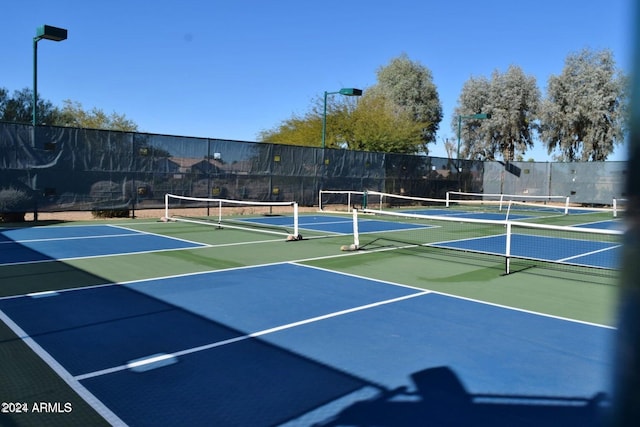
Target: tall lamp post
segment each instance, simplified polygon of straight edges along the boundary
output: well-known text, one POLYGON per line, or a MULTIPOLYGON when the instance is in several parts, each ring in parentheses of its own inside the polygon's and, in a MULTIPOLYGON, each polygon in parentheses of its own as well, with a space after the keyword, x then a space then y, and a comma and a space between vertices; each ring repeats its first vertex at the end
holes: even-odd
POLYGON ((62 28, 55 27, 47 25, 44 25, 37 28, 36 35, 33 39, 33 97, 32 118, 32 122, 34 129, 34 135, 35 133, 35 127, 37 124, 37 44, 39 40, 44 39, 55 41, 57 42, 62 41, 67 39, 67 30, 62 28))
POLYGON ((480 114, 466 115, 458 115, 457 140, 457 159, 458 175, 459 191, 461 191, 460 178, 461 169, 460 156, 461 133, 461 129, 462 121, 468 119, 473 119, 477 120, 490 119, 492 114, 484 113, 478 113, 480 114))
POLYGON ((324 91, 324 106, 323 110, 322 131, 322 147, 324 150, 326 143, 326 127, 327 105, 327 96, 334 94, 340 94, 346 96, 361 96, 363 91, 361 89, 351 88, 343 88, 338 91, 334 92, 330 92, 324 91))

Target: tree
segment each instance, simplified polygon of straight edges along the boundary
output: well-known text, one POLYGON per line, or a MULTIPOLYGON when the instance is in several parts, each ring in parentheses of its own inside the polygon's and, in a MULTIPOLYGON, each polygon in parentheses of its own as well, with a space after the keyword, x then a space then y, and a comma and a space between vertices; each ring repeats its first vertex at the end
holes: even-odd
MULTIPOLYGON (((33 117, 33 90, 26 88, 19 91, 15 91, 12 97, 8 97, 8 92, 5 88, 0 91, 0 120, 24 123, 32 123, 33 117)), ((56 123, 58 116, 58 111, 50 101, 38 98, 38 124, 50 125, 56 123)))
POLYGON ((390 61, 388 65, 379 69, 377 73, 378 83, 366 91, 365 97, 369 96, 376 97, 381 96, 391 101, 397 110, 392 113, 401 115, 406 114, 416 123, 421 123, 422 145, 413 151, 428 153, 427 144, 435 142, 436 134, 443 116, 442 109, 437 90, 430 70, 421 64, 410 60, 406 54, 402 55, 390 61))
POLYGON ((562 161, 603 161, 612 153, 615 146, 623 141, 627 102, 626 77, 616 68, 613 55, 609 50, 595 51, 585 49, 567 57, 563 71, 559 76, 551 76, 548 81, 548 87, 546 97, 542 104, 541 123, 541 138, 547 147, 549 154, 556 152, 555 159, 562 161))
POLYGON ((366 96, 359 102, 358 107, 351 116, 352 120, 344 130, 347 135, 347 148, 356 150, 413 154, 425 150, 424 137, 424 129, 428 127, 428 123, 416 121, 413 113, 405 109, 398 108, 396 104, 381 94, 373 92, 366 96))
MULTIPOLYGON (((435 86, 432 81, 431 72, 425 67, 409 60, 405 54, 391 61, 389 65, 378 70, 378 84, 366 89, 362 98, 334 96, 327 98, 326 131, 325 147, 412 154, 419 153, 428 153, 427 144, 435 141, 435 134, 442 117, 442 109, 435 86)), ((295 115, 273 129, 261 132, 259 136, 260 141, 295 145, 318 146, 321 142, 324 99, 318 97, 309 113, 302 117, 295 115)))
POLYGON ((487 113, 490 106, 491 82, 485 77, 475 78, 471 77, 464 85, 451 123, 452 129, 457 135, 459 131, 460 140, 457 141, 457 153, 461 158, 484 159, 493 158, 496 148, 484 142, 484 134, 480 133, 479 131, 482 124, 480 120, 467 119, 463 122, 459 121, 459 116, 469 116, 483 112, 487 113))
MULTIPOLYGON (((138 130, 138 126, 124 115, 115 113, 108 115, 98 108, 94 108, 90 111, 85 111, 79 102, 75 102, 65 99, 63 109, 54 106, 51 102, 38 97, 38 125, 46 125, 113 130, 134 132, 138 130)), ((6 88, 0 88, 0 120, 21 123, 32 123, 33 115, 33 90, 26 88, 20 91, 15 91, 11 98, 6 88)))
MULTIPOLYGON (((314 100, 310 111, 303 116, 294 115, 273 129, 261 131, 258 137, 259 141, 290 145, 307 146, 320 146, 322 138, 322 123, 324 111, 324 97, 319 97, 314 100)), ((334 148, 339 146, 342 137, 345 119, 356 106, 352 99, 335 96, 331 96, 327 98, 326 113, 326 146, 334 148)))
POLYGON ((463 157, 484 160, 495 160, 498 155, 509 162, 521 157, 529 148, 533 147, 536 127, 536 120, 540 102, 540 92, 534 77, 526 75, 519 66, 511 65, 504 74, 496 70, 492 74, 491 81, 485 78, 471 79, 464 85, 452 123, 452 128, 457 129, 460 124, 459 116, 471 116, 478 113, 491 113, 491 119, 485 120, 465 119, 460 130, 464 140, 463 157))
POLYGON ((64 105, 55 124, 59 126, 98 129, 102 129, 134 132, 138 130, 138 126, 124 115, 115 113, 108 115, 102 110, 95 107, 89 111, 83 109, 81 103, 68 100, 64 100, 64 105))

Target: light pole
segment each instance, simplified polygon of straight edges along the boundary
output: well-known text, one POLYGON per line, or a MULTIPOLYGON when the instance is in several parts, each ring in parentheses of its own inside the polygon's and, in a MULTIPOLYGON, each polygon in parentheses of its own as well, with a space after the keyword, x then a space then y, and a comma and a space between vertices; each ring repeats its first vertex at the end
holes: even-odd
POLYGON ((340 94, 346 96, 361 96, 363 91, 361 89, 349 88, 343 88, 338 91, 334 92, 330 92, 324 91, 324 106, 323 110, 322 131, 322 148, 325 149, 326 139, 326 126, 327 104, 327 96, 334 94, 340 94))
POLYGON ((33 39, 33 96, 32 119, 32 123, 35 133, 35 127, 37 124, 37 42, 42 39, 52 40, 57 42, 62 41, 67 39, 67 29, 44 25, 37 28, 36 35, 33 39))
POLYGON ((466 115, 458 115, 457 140, 457 160, 459 191, 461 191, 460 178, 461 170, 460 155, 461 133, 461 127, 463 119, 473 119, 477 120, 490 119, 492 114, 484 113, 478 113, 480 114, 466 115))

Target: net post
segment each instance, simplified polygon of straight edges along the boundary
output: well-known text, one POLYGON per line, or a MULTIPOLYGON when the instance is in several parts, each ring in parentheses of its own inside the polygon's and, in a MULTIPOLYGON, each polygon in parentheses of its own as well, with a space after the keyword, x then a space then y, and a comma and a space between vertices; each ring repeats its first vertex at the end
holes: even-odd
POLYGON ((565 207, 564 214, 567 215, 569 214, 570 196, 567 196, 565 202, 565 207))
POLYGON ((165 198, 164 196, 165 202, 165 215, 164 217, 167 221, 169 218, 169 194, 167 193, 165 193, 165 198))
POLYGON ((299 218, 298 214, 299 214, 298 204, 297 202, 293 202, 294 216, 294 238, 298 241, 300 237, 299 230, 299 218))
POLYGON ((505 274, 510 274, 510 263, 511 243, 511 236, 512 232, 511 221, 506 221, 506 234, 505 257, 505 274))
MULTIPOLYGON (((499 211, 502 211, 503 209, 504 194, 500 194, 499 207, 499 211)), ((511 200, 510 198, 509 203, 511 200)), ((510 204, 509 205, 510 207, 510 204)))
POLYGON ((358 251, 360 243, 359 242, 358 219, 358 209, 354 208, 352 212, 353 230, 353 243, 349 245, 344 245, 339 248, 343 251, 358 251))
POLYGON ((448 208, 450 205, 450 191, 447 191, 446 194, 446 207, 448 208))
POLYGON ((353 212, 353 225, 354 243, 353 243, 356 249, 358 249, 360 244, 359 241, 358 217, 358 210, 356 207, 353 212))

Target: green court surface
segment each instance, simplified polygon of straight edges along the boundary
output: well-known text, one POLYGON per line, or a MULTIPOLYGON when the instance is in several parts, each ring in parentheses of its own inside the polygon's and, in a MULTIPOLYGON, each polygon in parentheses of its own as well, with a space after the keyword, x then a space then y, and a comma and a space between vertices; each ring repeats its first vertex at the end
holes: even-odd
MULTIPOLYGON (((362 251, 340 251, 341 246, 353 243, 351 235, 326 235, 305 230, 303 240, 287 242, 281 237, 247 231, 215 228, 197 224, 167 223, 151 220, 138 219, 113 221, 117 225, 128 229, 195 242, 209 246, 189 249, 129 253, 5 265, 0 265, 0 297, 128 282, 193 273, 286 262, 292 262, 363 277, 390 282, 532 312, 604 326, 615 327, 618 286, 618 272, 602 272, 591 269, 566 269, 551 265, 525 266, 508 275, 504 275, 504 259, 461 252, 400 244, 382 233, 362 236, 362 251)), ((12 426, 31 425, 54 426, 83 425, 109 425, 106 421, 72 389, 4 323, 0 322, 0 401, 5 402, 71 402, 72 412, 42 413, 0 413, 0 425, 12 426)), ((412 231, 405 231, 401 242, 411 241, 412 231)), ((572 220, 568 217, 560 217, 552 221, 566 224, 572 220)))

